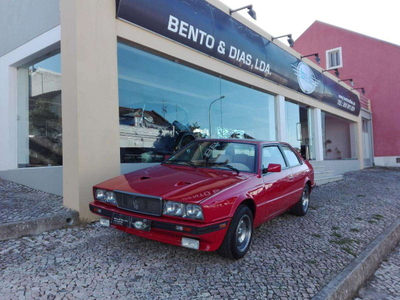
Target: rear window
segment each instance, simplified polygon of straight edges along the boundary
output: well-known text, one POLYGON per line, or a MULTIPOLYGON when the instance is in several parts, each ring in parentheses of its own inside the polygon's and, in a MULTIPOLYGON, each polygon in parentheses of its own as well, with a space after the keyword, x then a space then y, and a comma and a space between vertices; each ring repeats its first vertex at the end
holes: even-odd
POLYGON ((282 168, 286 168, 286 163, 281 152, 278 147, 279 146, 268 146, 263 148, 262 157, 262 163, 265 169, 266 168, 267 168, 269 164, 280 164, 282 168))
POLYGON ((283 145, 282 148, 283 151, 287 159, 290 166, 295 166, 300 165, 300 162, 297 155, 294 153, 292 149, 287 146, 283 145))

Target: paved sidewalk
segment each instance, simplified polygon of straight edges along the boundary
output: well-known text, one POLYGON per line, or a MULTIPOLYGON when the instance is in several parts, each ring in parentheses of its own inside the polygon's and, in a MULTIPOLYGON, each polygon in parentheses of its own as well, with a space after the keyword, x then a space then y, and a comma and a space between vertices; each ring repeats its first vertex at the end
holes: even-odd
POLYGON ((13 182, 0 179, 0 224, 12 222, 25 221, 54 215, 63 212, 69 211, 70 210, 62 206, 62 201, 63 203, 62 197, 36 190, 30 188, 13 182))
POLYGON ((380 266, 372 277, 363 288, 360 289, 359 294, 355 299, 370 300, 382 299, 383 300, 400 300, 400 242, 396 248, 380 266))
POLYGON ((72 223, 78 216, 77 212, 64 207, 62 197, 50 194, 8 181, 0 179, 0 240, 11 238, 20 237, 25 235, 36 234, 47 230, 58 229, 72 223))
POLYGON ((370 169, 346 174, 343 181, 331 183, 317 188, 312 195, 309 214, 304 218, 286 214, 274 219, 255 230, 253 244, 245 258, 239 261, 224 259, 214 253, 199 252, 151 241, 111 229, 99 227, 98 223, 48 232, 32 237, 0 242, 0 295, 6 299, 219 299, 223 298, 240 299, 310 299, 329 282, 387 227, 400 215, 400 170, 380 169, 370 169))

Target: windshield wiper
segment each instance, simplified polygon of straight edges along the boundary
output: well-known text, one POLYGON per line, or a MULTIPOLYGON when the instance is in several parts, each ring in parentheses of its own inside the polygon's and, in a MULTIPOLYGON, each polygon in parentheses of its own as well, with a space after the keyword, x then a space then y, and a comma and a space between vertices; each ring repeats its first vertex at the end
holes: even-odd
POLYGON ((232 166, 227 163, 223 162, 215 162, 211 164, 216 165, 217 165, 221 166, 226 167, 236 172, 238 176, 240 172, 239 169, 236 168, 232 166))
POLYGON ((175 160, 170 160, 171 163, 176 162, 182 162, 187 164, 197 169, 197 166, 193 161, 189 160, 181 160, 173 159, 175 160))

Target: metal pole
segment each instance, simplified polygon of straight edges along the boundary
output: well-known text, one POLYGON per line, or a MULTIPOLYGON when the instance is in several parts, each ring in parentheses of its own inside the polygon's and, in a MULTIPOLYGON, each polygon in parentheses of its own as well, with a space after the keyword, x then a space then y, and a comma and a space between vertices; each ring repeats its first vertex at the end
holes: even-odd
POLYGON ((211 124, 212 126, 211 121, 211 110, 212 104, 219 100, 221 100, 225 98, 225 96, 222 96, 218 98, 211 102, 209 106, 209 120, 210 136, 211 139, 212 135, 212 128, 211 124))

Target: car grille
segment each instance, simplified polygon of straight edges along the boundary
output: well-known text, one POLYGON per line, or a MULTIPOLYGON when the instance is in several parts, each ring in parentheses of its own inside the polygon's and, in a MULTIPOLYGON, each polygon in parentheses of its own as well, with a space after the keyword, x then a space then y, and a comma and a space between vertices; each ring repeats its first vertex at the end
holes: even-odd
POLYGON ((134 212, 151 215, 157 216, 161 216, 162 212, 162 200, 160 197, 156 197, 144 195, 130 193, 118 191, 114 191, 116 195, 117 206, 122 209, 127 210, 134 212))

